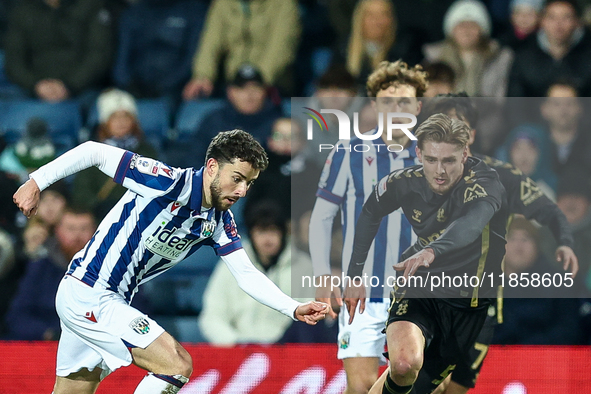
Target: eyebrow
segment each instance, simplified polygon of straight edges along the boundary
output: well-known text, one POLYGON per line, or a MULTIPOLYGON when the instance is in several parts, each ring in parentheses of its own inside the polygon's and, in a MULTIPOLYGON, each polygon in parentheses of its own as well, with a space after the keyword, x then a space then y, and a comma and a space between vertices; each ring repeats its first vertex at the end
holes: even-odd
POLYGON ((243 174, 236 170, 234 170, 234 173, 239 175, 241 178, 246 179, 248 178, 243 174))
MULTIPOLYGON (((437 160, 437 157, 426 155, 424 155, 425 160, 426 159, 430 159, 437 160)), ((442 161, 445 160, 455 159, 455 156, 447 156, 449 157, 445 157, 441 158, 442 161)))

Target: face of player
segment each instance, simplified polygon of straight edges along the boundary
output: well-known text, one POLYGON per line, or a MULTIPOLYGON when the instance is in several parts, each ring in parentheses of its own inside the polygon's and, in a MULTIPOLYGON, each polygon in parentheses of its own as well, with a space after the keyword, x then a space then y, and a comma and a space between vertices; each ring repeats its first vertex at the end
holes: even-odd
POLYGON ((65 212, 55 230, 62 252, 70 258, 84 247, 86 243, 90 240, 96 229, 96 226, 92 215, 88 214, 78 214, 70 212, 65 212))
POLYGON ((418 158, 423 165, 425 177, 430 187, 434 193, 442 195, 447 193, 460 179, 463 173, 464 167, 467 157, 467 149, 450 143, 440 142, 426 141, 422 149, 416 148, 418 158))
POLYGON ((216 210, 223 211, 227 210, 242 197, 245 197, 247 191, 258 176, 260 171, 254 169, 250 163, 237 159, 230 163, 219 165, 215 159, 209 159, 207 166, 209 171, 212 164, 213 179, 210 185, 209 190, 211 198, 211 204, 216 210), (216 163, 209 163, 213 160, 216 163))
MULTIPOLYGON (((375 102, 371 102, 373 103, 376 114, 383 113, 384 122, 388 121, 386 113, 393 112, 409 113, 417 116, 420 112, 422 104, 416 97, 416 88, 407 84, 391 85, 388 88, 378 91, 375 102)), ((401 138, 406 137, 403 131, 398 129, 393 129, 392 134, 394 140, 401 138)), ((403 124, 412 122, 409 118, 393 118, 391 123, 398 124, 403 124)), ((384 127, 384 135, 386 131, 386 127, 384 127)))

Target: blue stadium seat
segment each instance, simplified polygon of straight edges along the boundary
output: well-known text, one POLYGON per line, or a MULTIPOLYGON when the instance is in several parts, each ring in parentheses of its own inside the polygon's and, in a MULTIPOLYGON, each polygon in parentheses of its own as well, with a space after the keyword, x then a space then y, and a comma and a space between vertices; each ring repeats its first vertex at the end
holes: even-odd
POLYGON ((198 128, 200 124, 207 115, 213 111, 220 108, 224 105, 225 101, 224 99, 200 99, 202 100, 190 101, 185 101, 181 106, 177 115, 175 126, 180 142, 185 139, 198 128))
POLYGON ((55 103, 50 103, 38 100, 20 100, 18 101, 5 101, 0 106, 0 128, 8 144, 15 143, 22 136, 26 128, 27 121, 32 117, 38 117, 45 120, 48 124, 51 137, 59 154, 78 145, 78 138, 79 132, 82 126, 82 121, 80 105, 77 101, 71 100, 55 103))
MULTIPOLYGON (((170 129, 171 107, 168 99, 137 99, 136 103, 138 110, 138 120, 143 131, 147 139, 157 151, 161 151, 164 143, 168 137, 168 133, 170 129)), ((98 124, 98 110, 95 104, 88 115, 87 128, 92 131, 98 124)))

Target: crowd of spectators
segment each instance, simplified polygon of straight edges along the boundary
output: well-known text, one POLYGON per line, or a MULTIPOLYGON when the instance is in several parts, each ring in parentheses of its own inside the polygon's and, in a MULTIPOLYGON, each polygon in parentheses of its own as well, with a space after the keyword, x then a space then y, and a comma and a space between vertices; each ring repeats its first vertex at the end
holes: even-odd
MULTIPOLYGON (((306 138, 306 115, 290 108, 290 97, 305 97, 306 107, 339 109, 351 116, 359 114, 359 128, 366 132, 376 126, 376 114, 363 98, 367 76, 380 61, 401 59, 411 65, 420 63, 428 73, 430 85, 424 97, 463 91, 477 100, 479 127, 474 150, 510 162, 531 178, 561 207, 573 229, 581 270, 577 278, 580 300, 505 300, 506 324, 495 337, 499 343, 591 343, 591 253, 587 253, 591 240, 591 157, 590 114, 591 74, 591 1, 585 0, 125 0, 1 0, 0 5, 0 267, 0 339, 56 339, 59 335, 52 295, 69 257, 91 237, 94 227, 126 191, 94 167, 43 192, 38 215, 28 223, 12 203, 12 194, 34 169, 50 161, 70 145, 91 139, 156 158, 175 166, 201 168, 208 143, 218 131, 241 128, 251 133, 268 151, 270 163, 243 203, 236 204, 236 219, 247 240, 245 248, 257 267, 286 291, 290 289, 288 274, 307 261, 307 229, 315 191, 328 151, 319 154, 306 138), (41 113, 23 121, 23 127, 15 132, 4 124, 4 106, 22 102, 48 105, 60 117, 60 103, 75 103, 80 129, 74 130, 75 140, 64 143, 51 121, 41 113), (581 329, 562 339, 556 335, 567 322, 581 329), (188 130, 179 126, 186 112, 194 114, 188 130), (153 102, 161 112, 145 109, 153 102)), ((244 308, 260 308, 244 299, 224 266, 215 258, 198 256, 179 267, 181 280, 198 282, 200 290, 184 308, 167 308, 171 316, 191 317, 189 330, 203 331, 199 339, 218 344, 254 342, 336 341, 335 322, 325 321, 317 333, 303 333, 275 314, 263 312, 244 313, 244 308)), ((527 221, 517 221, 508 235, 507 265, 514 272, 526 272, 536 265, 554 263, 552 237, 527 221)), ((143 304, 146 312, 163 313, 150 298, 162 298, 162 287, 152 286, 133 303, 143 304)), ((326 115, 327 131, 314 137, 316 143, 333 144, 338 139, 336 118, 326 115)), ((182 329, 165 327, 183 341, 182 329)), ((335 227, 333 244, 338 246, 339 229, 335 227)))

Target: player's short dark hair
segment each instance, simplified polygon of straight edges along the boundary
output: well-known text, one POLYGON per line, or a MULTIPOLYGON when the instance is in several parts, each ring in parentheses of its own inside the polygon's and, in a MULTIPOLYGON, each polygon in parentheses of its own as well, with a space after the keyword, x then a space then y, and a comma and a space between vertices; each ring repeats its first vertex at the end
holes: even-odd
POLYGON ((250 163, 255 170, 264 171, 268 165, 268 158, 266 153, 262 146, 256 141, 252 135, 242 130, 234 129, 235 130, 219 132, 212 140, 206 152, 206 162, 211 158, 216 159, 220 165, 231 163, 236 159, 250 163))
POLYGON ((428 87, 427 74, 423 70, 421 65, 416 65, 410 68, 407 63, 400 60, 394 62, 382 61, 369 76, 366 84, 367 92, 367 96, 375 98, 380 90, 388 89, 391 86, 397 86, 405 84, 414 87, 416 91, 416 97, 422 97, 428 87))
POLYGON ((449 114, 450 110, 455 110, 456 114, 460 120, 466 120, 469 124, 470 128, 475 129, 478 121, 478 111, 472 99, 468 96, 466 92, 461 92, 457 93, 451 93, 438 95, 434 98, 425 100, 423 108, 420 115, 423 120, 434 114, 439 113, 449 114))
POLYGON ((417 128, 415 135, 417 138, 417 146, 422 150, 426 141, 430 141, 438 143, 443 142, 453 144, 462 147, 467 146, 470 136, 470 130, 465 122, 451 118, 444 114, 438 113, 433 115, 432 115, 417 128))

